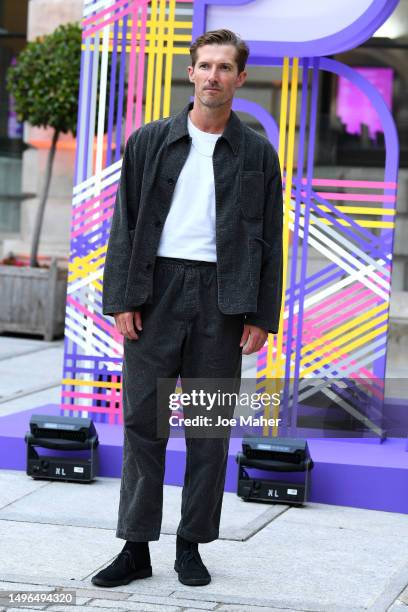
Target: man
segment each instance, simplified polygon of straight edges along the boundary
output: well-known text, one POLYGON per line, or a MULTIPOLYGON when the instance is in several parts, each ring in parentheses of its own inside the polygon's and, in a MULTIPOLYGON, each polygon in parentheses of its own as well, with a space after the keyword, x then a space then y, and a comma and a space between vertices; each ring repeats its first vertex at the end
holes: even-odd
MULTIPOLYGON (((130 135, 126 146, 108 246, 103 283, 103 314, 114 316, 117 328, 124 338, 123 383, 124 449, 117 536, 127 542, 113 563, 93 577, 92 582, 100 586, 116 586, 152 575, 148 541, 159 539, 162 516, 164 466, 167 438, 157 436, 157 379, 195 378, 240 380, 242 355, 256 352, 264 345, 268 334, 278 332, 282 285, 282 186, 277 153, 267 139, 243 124, 231 109, 234 93, 246 80, 247 45, 229 29, 204 33, 192 45, 188 76, 194 87, 194 101, 176 116, 147 124, 130 135)), ((181 519, 177 532, 175 569, 181 582, 193 586, 208 584, 211 578, 198 550, 198 544, 218 539, 228 451, 229 437, 186 438, 186 470, 182 496, 181 519)))

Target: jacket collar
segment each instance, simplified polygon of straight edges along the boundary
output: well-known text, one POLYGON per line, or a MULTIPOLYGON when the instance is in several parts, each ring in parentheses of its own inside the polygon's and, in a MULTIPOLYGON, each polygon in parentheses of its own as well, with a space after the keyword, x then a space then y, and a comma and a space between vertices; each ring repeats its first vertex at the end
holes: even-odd
MULTIPOLYGON (((168 138, 168 145, 182 138, 189 135, 187 124, 188 114, 193 107, 193 102, 190 102, 181 112, 174 116, 172 120, 168 138)), ((242 124, 239 118, 234 111, 231 111, 229 119, 221 137, 225 139, 230 145, 234 155, 238 155, 238 152, 241 138, 242 124)))

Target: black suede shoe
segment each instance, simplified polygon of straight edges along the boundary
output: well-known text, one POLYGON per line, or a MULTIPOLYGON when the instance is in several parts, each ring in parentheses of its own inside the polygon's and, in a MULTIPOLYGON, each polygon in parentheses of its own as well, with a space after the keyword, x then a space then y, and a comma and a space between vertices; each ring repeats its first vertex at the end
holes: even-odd
POLYGON ((177 552, 174 567, 175 570, 178 574, 178 578, 181 583, 190 586, 201 586, 206 585, 211 581, 211 577, 200 556, 197 543, 189 542, 177 536, 177 552))
POLYGON ((150 562, 150 555, 147 547, 147 555, 144 555, 144 558, 136 560, 129 550, 122 550, 110 565, 92 577, 91 581, 95 586, 112 587, 129 584, 132 580, 146 578, 152 576, 152 568, 150 562))

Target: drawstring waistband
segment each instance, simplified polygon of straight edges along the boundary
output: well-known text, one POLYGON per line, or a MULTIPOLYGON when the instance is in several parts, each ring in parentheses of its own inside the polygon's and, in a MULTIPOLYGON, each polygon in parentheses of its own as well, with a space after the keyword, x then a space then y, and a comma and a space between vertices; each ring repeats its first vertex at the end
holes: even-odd
POLYGON ((194 260, 179 258, 166 257, 160 256, 156 256, 156 263, 163 264, 169 263, 182 265, 189 266, 203 266, 216 267, 216 262, 210 262, 206 261, 194 260))

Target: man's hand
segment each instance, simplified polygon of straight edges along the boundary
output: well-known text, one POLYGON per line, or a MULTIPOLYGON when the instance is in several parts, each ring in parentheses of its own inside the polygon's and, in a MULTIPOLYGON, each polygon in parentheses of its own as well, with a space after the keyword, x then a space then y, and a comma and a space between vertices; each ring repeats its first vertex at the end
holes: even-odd
POLYGON ((255 326, 256 325, 245 324, 243 332, 240 343, 240 347, 246 345, 242 352, 242 354, 248 355, 258 351, 262 348, 268 336, 268 332, 262 328, 255 326))
POLYGON ((142 326, 141 311, 136 311, 130 312, 115 313, 114 316, 116 327, 119 333, 129 339, 133 340, 137 340, 139 337, 135 330, 142 331, 142 326))

